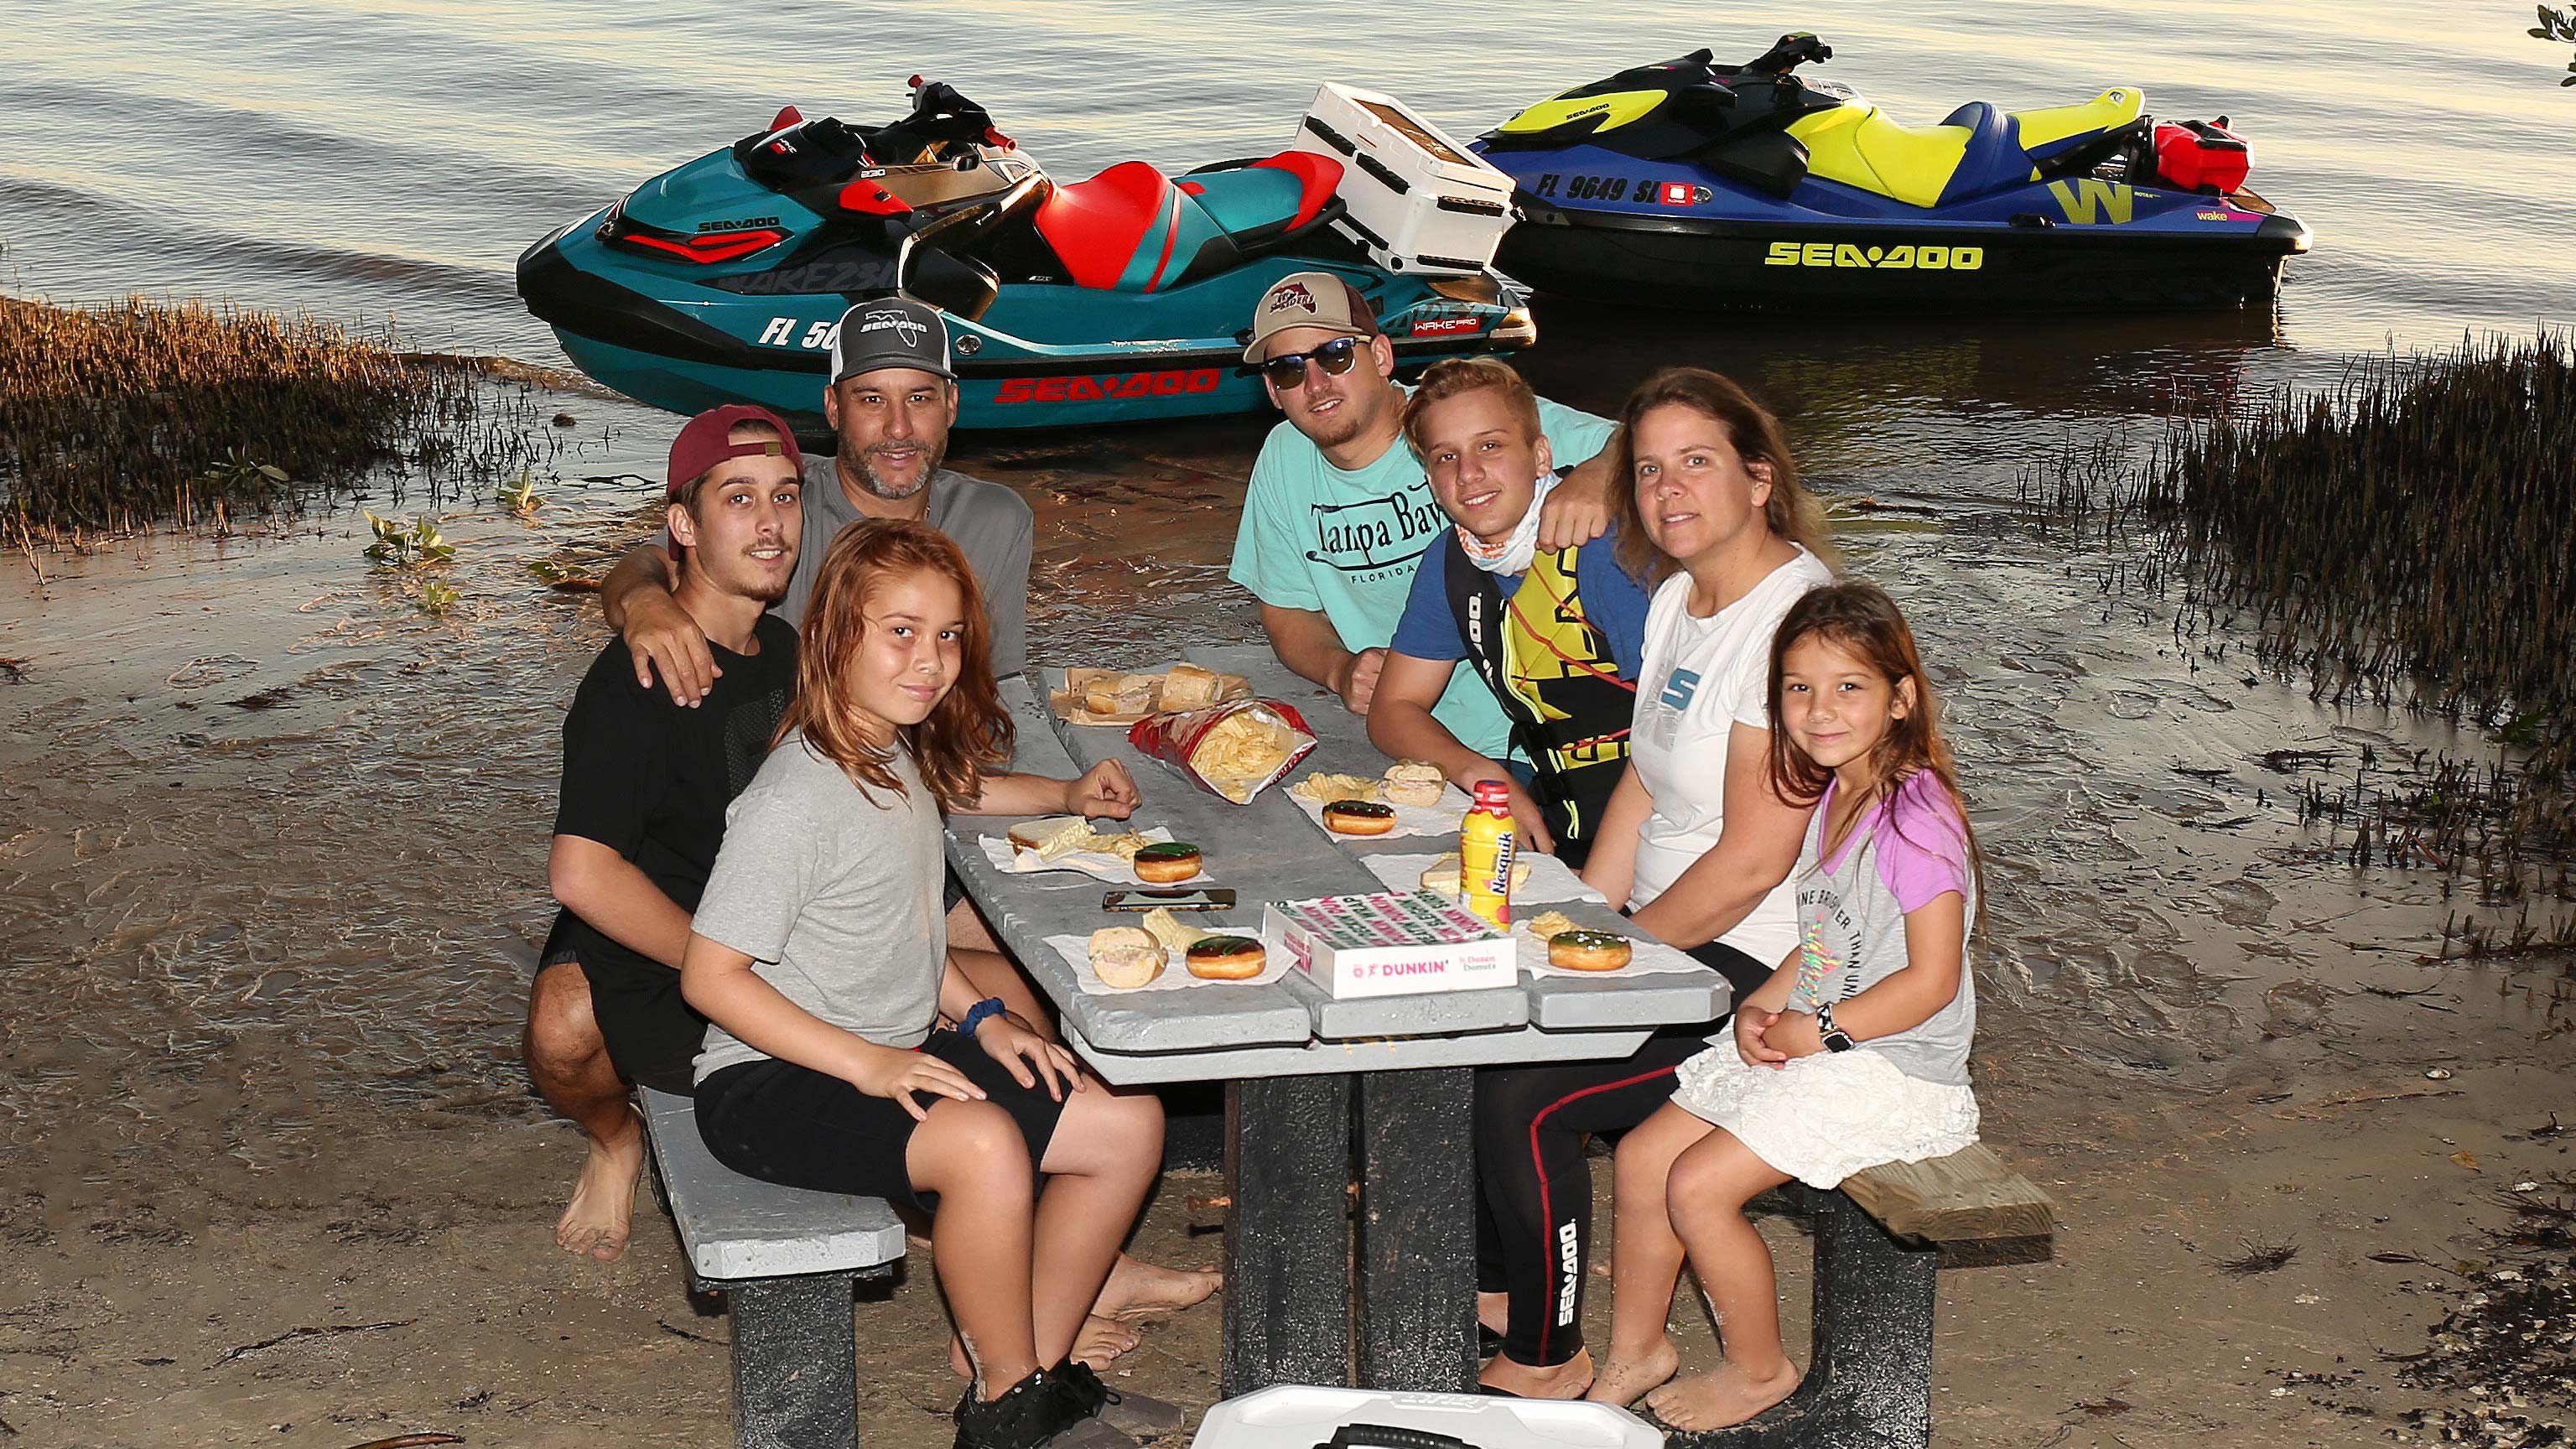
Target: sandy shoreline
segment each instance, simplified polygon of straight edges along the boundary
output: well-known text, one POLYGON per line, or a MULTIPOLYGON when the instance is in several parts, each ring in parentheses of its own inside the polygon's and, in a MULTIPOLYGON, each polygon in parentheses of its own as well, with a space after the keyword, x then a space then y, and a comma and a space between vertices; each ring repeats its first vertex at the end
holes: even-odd
MULTIPOLYGON (((644 530, 638 494, 566 485, 531 528, 472 509, 451 521, 463 608, 432 622, 363 564, 346 518, 317 519, 284 544, 149 538, 84 559, 0 561, 0 656, 26 659, 24 682, 0 684, 0 960, 20 987, 0 1099, 0 1442, 94 1446, 265 1443, 335 1449, 410 1430, 511 1445, 724 1443, 728 1321, 690 1303, 669 1229, 645 1200, 634 1252, 605 1268, 556 1253, 547 1232, 577 1156, 570 1128, 547 1120, 515 1066, 518 1014, 541 901, 561 705, 603 635, 594 601, 550 593, 523 572, 535 557, 595 554, 644 530)), ((2062 1205, 2052 1262, 1945 1273, 1936 1361, 1938 1441, 1968 1445, 2359 1444, 2417 1432, 2396 1416, 2446 1399, 2395 1377, 2468 1290, 2456 1267, 2494 1259, 2515 1184, 2576 1177, 2552 1113, 2576 1126, 2559 959, 2437 964, 2443 916, 2470 908, 2429 877, 2349 868, 2292 820, 2262 750, 2439 742, 2406 716, 2318 710, 2299 689, 2197 665, 2160 620, 2102 598, 2087 574, 1954 503, 1940 532, 1848 532, 1853 565, 1928 607, 1927 651, 1950 694, 1996 878, 1979 984, 1988 1001, 1975 1069, 1993 1142, 2062 1205), (2222 1272, 2252 1246, 2298 1246, 2276 1272, 2222 1272)), ((1230 425, 995 449, 961 462, 1020 487, 1040 510, 1034 653, 1083 662, 1143 658, 1215 613, 1229 643, 1254 637, 1248 606, 1219 590, 1251 429, 1230 425)), ((945 1446, 954 1396, 924 1262, 860 1322, 865 1422, 876 1446, 945 1446)), ((1213 1393, 1215 1309, 1154 1329, 1126 1364, 1135 1387, 1197 1407, 1213 1393)), ((1214 1178, 1167 1181, 1140 1248, 1168 1262, 1215 1261, 1214 1178)), ((1803 1324, 1803 1250, 1786 1248, 1783 1283, 1803 1324)))

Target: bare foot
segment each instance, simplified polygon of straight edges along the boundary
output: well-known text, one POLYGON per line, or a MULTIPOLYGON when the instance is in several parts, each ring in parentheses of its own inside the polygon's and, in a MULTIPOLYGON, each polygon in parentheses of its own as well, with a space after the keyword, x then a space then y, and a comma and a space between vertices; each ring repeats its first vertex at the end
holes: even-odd
POLYGON ((1476 1302, 1477 1321, 1482 1328, 1501 1334, 1507 1331, 1509 1301, 1508 1294, 1500 1292, 1478 1292, 1476 1302))
POLYGON ((1145 1263, 1123 1254, 1115 1262, 1092 1311, 1095 1317, 1134 1322, 1169 1316, 1202 1302, 1220 1288, 1223 1276, 1216 1271, 1174 1269, 1145 1263))
POLYGON ((1582 1397, 1594 1380, 1594 1367, 1587 1350, 1561 1365, 1537 1367, 1522 1364, 1503 1354, 1496 1354, 1479 1373, 1479 1384, 1530 1399, 1572 1400, 1582 1397))
POLYGON ((1140 1341, 1139 1331, 1129 1323, 1092 1314, 1078 1332, 1069 1357, 1096 1370, 1105 1368, 1118 1357, 1136 1347, 1140 1341))
POLYGON ((629 1241, 634 1195, 642 1167, 644 1150, 640 1128, 630 1115, 621 1141, 608 1142, 592 1141, 572 1195, 555 1228, 555 1242, 566 1251, 609 1263, 621 1256, 629 1241))
POLYGON ((1787 1398, 1800 1382, 1801 1372, 1784 1360, 1777 1372, 1760 1376, 1750 1374, 1730 1362, 1709 1373, 1673 1381, 1647 1395, 1649 1407, 1668 1424, 1683 1430, 1709 1430, 1744 1423, 1787 1398))
MULTIPOLYGON (((1086 1318, 1069 1356, 1098 1370, 1139 1345, 1142 1337, 1135 1328, 1123 1322, 1094 1315, 1086 1318)), ((953 1374, 960 1379, 972 1379, 972 1367, 961 1339, 952 1332, 951 1341, 951 1366, 953 1374)))
POLYGON ((1637 1353, 1624 1353, 1614 1342, 1607 1363, 1594 1378, 1586 1398, 1626 1409, 1671 1379, 1679 1367, 1678 1352, 1668 1337, 1658 1337, 1650 1347, 1637 1353))

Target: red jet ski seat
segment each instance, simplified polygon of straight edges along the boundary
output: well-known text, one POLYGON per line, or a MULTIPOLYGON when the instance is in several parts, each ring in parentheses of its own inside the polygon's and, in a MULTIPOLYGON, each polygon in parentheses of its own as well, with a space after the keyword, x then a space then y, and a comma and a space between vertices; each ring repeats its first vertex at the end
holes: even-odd
POLYGON ((1342 168, 1330 158, 1294 151, 1248 164, 1192 174, 1176 183, 1145 162, 1128 162, 1110 167, 1089 180, 1056 185, 1038 206, 1033 223, 1077 285, 1107 290, 1155 292, 1238 263, 1244 253, 1258 250, 1313 222, 1332 199, 1342 168))

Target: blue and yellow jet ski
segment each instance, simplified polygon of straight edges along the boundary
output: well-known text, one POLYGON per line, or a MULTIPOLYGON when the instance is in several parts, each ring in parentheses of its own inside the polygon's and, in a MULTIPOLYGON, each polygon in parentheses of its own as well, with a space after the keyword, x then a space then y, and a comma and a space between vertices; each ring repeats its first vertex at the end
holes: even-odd
POLYGON ((2244 187, 2251 152, 2225 122, 2157 123, 2136 87, 2114 88, 2081 105, 2013 113, 1971 101, 1933 127, 1906 126, 1841 84, 1795 75, 1796 66, 1832 58, 1832 48, 1800 32, 1744 66, 1716 64, 1706 49, 1580 87, 1525 110, 1474 143, 1487 161, 1514 177, 1522 220, 1502 239, 1497 265, 1543 291, 1600 300, 1710 306, 1869 310, 2167 308, 2266 304, 2276 293, 2285 258, 2309 249, 2307 228, 2244 187))
POLYGON ((648 181, 618 201, 544 236, 518 259, 518 290, 532 313, 552 326, 570 360, 597 381, 648 404, 685 414, 726 402, 756 402, 817 429, 834 327, 851 303, 900 290, 949 315, 966 427, 1020 427, 1104 423, 1266 408, 1259 379, 1240 364, 1242 341, 1260 298, 1285 274, 1314 268, 1342 275, 1373 301, 1405 372, 1446 357, 1517 350, 1536 338, 1522 292, 1493 273, 1400 276, 1378 268, 1330 225, 1343 214, 1341 162, 1306 150, 1213 165, 1177 178, 1133 160, 1080 182, 1058 183, 952 86, 914 77, 911 114, 873 130, 784 110, 763 130, 648 181))

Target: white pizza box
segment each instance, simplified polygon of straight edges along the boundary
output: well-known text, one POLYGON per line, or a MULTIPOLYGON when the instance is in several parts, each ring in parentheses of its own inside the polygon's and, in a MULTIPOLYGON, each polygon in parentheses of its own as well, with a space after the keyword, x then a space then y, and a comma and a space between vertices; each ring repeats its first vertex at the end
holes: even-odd
POLYGON ((1512 179, 1389 95, 1328 82, 1320 87, 1291 147, 1331 157, 1344 168, 1337 194, 1347 211, 1340 223, 1380 266, 1399 273, 1472 274, 1489 267, 1499 241, 1514 220, 1512 179))
POLYGON ((1263 936, 1289 954, 1290 964, 1337 999, 1507 987, 1519 981, 1514 940, 1450 898, 1418 891, 1328 897, 1266 904, 1263 936))
POLYGON ((1662 1449, 1665 1436, 1635 1414, 1609 1405, 1576 1401, 1504 1398, 1463 1394, 1400 1393, 1330 1387, 1279 1385, 1219 1403, 1207 1410, 1191 1449, 1419 1449, 1423 1444, 1455 1444, 1461 1449, 1662 1449))

